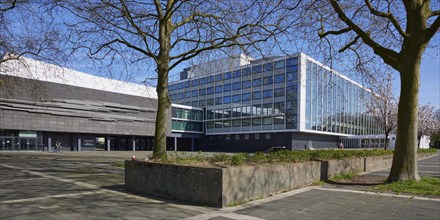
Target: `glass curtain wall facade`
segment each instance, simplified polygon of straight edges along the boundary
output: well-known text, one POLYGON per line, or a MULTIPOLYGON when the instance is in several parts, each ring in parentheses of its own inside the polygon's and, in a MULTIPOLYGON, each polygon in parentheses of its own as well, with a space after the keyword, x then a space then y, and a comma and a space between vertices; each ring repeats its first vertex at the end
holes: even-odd
POLYGON ((181 132, 202 133, 203 131, 203 110, 201 109, 190 109, 181 107, 173 106, 172 107, 172 131, 175 132, 181 132))
POLYGON ((169 89, 172 102, 180 104, 205 108, 205 130, 207 134, 253 132, 290 130, 297 129, 298 101, 298 57, 287 57, 268 62, 254 62, 249 65, 230 71, 213 75, 181 81, 170 84, 169 89))
POLYGON ((306 87, 305 126, 306 130, 344 134, 351 135, 363 135, 380 134, 382 133, 378 125, 372 117, 367 113, 367 104, 371 99, 371 93, 357 84, 340 75, 333 73, 328 69, 319 64, 307 59, 306 64, 306 87))

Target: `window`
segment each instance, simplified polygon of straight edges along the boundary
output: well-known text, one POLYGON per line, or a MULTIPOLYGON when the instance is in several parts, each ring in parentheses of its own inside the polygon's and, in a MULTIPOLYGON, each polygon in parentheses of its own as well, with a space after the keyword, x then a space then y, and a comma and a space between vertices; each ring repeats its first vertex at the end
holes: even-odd
POLYGON ((244 127, 252 125, 251 124, 251 119, 243 119, 242 122, 242 126, 244 127))
POLYGON ((283 88, 277 88, 279 89, 275 89, 274 92, 274 97, 280 97, 285 95, 285 89, 283 88))
POLYGON ((263 104, 263 115, 268 115, 272 114, 272 103, 265 103, 267 104, 263 104))
POLYGON ((192 105, 191 106, 197 107, 199 105, 198 101, 192 101, 192 105))
POLYGON ((278 117, 274 117, 274 124, 284 124, 284 116, 276 116, 278 117))
POLYGON ((260 134, 255 134, 255 140, 259 140, 260 138, 260 134))
POLYGON ((232 110, 232 116, 235 117, 241 117, 241 107, 234 107, 232 110))
POLYGON ((297 86, 294 86, 290 87, 286 87, 286 100, 296 100, 297 98, 297 86))
POLYGON ((263 69, 264 67, 264 71, 271 71, 273 66, 272 63, 266 63, 268 64, 264 64, 263 69))
POLYGON ((262 81, 261 77, 260 79, 255 79, 252 81, 253 87, 256 87, 261 86, 262 82, 262 81))
POLYGON ((263 80, 263 85, 269 85, 273 84, 273 77, 271 76, 267 77, 264 77, 263 80))
POLYGON ((238 134, 235 135, 235 140, 240 140, 240 135, 238 134))
POLYGON ((225 84, 223 89, 225 93, 226 92, 231 91, 232 87, 232 85, 230 84, 225 84))
POLYGON ((285 113, 285 111, 284 106, 285 106, 284 102, 275 102, 274 105, 274 114, 278 114, 285 113))
POLYGON ((197 86, 199 83, 199 79, 195 79, 191 81, 191 85, 193 86, 197 86))
POLYGON ((230 118, 232 113, 231 108, 225 108, 224 111, 224 118, 230 118))
POLYGON ((216 75, 215 76, 215 81, 221 81, 223 77, 222 78, 222 74, 218 74, 216 75))
POLYGON ((261 115, 261 104, 254 104, 252 110, 252 115, 261 115))
POLYGON ((251 99, 251 94, 249 93, 245 93, 243 94, 242 95, 242 101, 250 101, 251 99))
POLYGON ((264 90, 263 93, 263 98, 266 98, 264 99, 268 98, 272 98, 273 96, 273 90, 269 89, 271 90, 264 90))
POLYGON ((198 95, 198 91, 197 90, 193 90, 192 93, 192 97, 197 97, 198 95))
POLYGON ((251 106, 243 106, 242 109, 242 116, 250 116, 252 112, 251 111, 251 106))
POLYGON ((223 101, 222 97, 219 97, 215 99, 215 104, 217 105, 221 105, 222 103, 222 99, 223 101))
POLYGON ((275 75, 275 83, 280 83, 285 81, 285 75, 283 74, 278 74, 280 75, 275 75))
POLYGON ((207 128, 210 129, 214 128, 214 122, 207 122, 207 128))
POLYGON ((250 75, 251 71, 251 68, 249 67, 242 70, 242 76, 245 76, 250 75))
POLYGON ((288 66, 290 67, 286 67, 286 72, 289 73, 297 73, 298 66, 288 66))
POLYGON ((190 98, 191 96, 191 91, 187 91, 185 94, 185 98, 190 98))
POLYGON ((261 91, 255 91, 257 92, 253 92, 252 100, 253 98, 253 100, 257 100, 261 99, 261 91))
POLYGON ((207 90, 207 94, 209 95, 214 93, 214 88, 212 87, 208 87, 207 90))
POLYGON ((223 127, 226 128, 230 128, 231 126, 231 120, 226 120, 224 121, 223 122, 223 127))
POLYGON ((256 66, 253 66, 252 69, 252 73, 255 74, 263 72, 262 71, 262 66, 260 65, 256 66))
POLYGON ((244 89, 252 87, 251 86, 251 81, 249 80, 245 81, 242 82, 242 88, 244 89))
POLYGON ((275 69, 281 69, 285 67, 285 63, 284 60, 279 60, 281 61, 278 61, 274 63, 275 67, 275 69))
POLYGON ((235 82, 237 83, 233 83, 233 90, 240 90, 241 88, 241 82, 235 82))
POLYGON ((202 85, 206 84, 207 80, 205 76, 204 78, 200 78, 199 84, 202 85))
POLYGON ((240 95, 234 95, 232 98, 232 100, 234 103, 241 102, 241 98, 240 95))
POLYGON ((265 134, 265 139, 269 140, 270 138, 271 140, 271 135, 269 134, 265 134))
POLYGON ((183 93, 179 93, 178 96, 179 99, 184 99, 185 98, 185 94, 183 93))
POLYGON ((190 81, 186 81, 185 83, 184 81, 184 88, 186 88, 190 87, 190 81))
POLYGON ((245 134, 244 137, 245 140, 249 140, 249 134, 245 134))
POLYGON ((215 119, 222 119, 223 114, 222 113, 223 109, 216 109, 215 112, 215 119))
POLYGON ((237 120, 232 120, 232 126, 235 127, 240 127, 241 125, 241 120, 239 119, 235 119, 237 120))
POLYGON ((221 129, 223 125, 222 121, 217 121, 213 122, 215 123, 215 128, 218 129, 220 128, 221 129))
POLYGON ((206 105, 206 100, 199 100, 199 107, 205 107, 206 105))
POLYGON ((232 77, 232 73, 230 72, 226 72, 228 73, 224 73, 224 80, 231 79, 232 77))
POLYGON ((290 58, 286 60, 286 65, 287 67, 297 65, 298 63, 298 59, 296 58, 290 58))
POLYGON ((184 83, 182 82, 178 84, 178 89, 183 89, 184 87, 184 83))
POLYGON ((206 89, 199 89, 199 96, 203 96, 206 95, 206 89))
POLYGON ((220 85, 221 86, 216 86, 215 89, 215 93, 222 93, 222 86, 220 85))
POLYGON ((209 120, 210 119, 214 119, 214 110, 208 110, 206 111, 207 115, 207 119, 209 120))
POLYGON ((207 106, 213 106, 214 104, 214 100, 215 99, 211 98, 206 100, 207 104, 207 106))
POLYGON ((211 76, 207 77, 207 82, 210 83, 214 82, 214 76, 211 76))
POLYGON ((241 71, 239 70, 237 70, 233 72, 233 78, 237 78, 241 77, 241 71))
POLYGON ((265 117, 261 120, 263 121, 263 125, 272 125, 272 117, 265 117))
POLYGON ((226 104, 231 103, 231 96, 227 96, 223 97, 223 103, 226 104))
POLYGON ((252 121, 252 126, 261 126, 261 118, 253 118, 252 121))

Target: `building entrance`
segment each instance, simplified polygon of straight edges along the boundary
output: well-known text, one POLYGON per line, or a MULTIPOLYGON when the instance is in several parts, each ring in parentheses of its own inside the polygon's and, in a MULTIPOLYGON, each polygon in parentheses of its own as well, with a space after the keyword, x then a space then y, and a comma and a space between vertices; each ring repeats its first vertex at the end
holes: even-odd
POLYGON ((33 151, 40 150, 39 148, 38 150, 37 138, 28 138, 8 137, 0 137, 0 150, 11 150, 18 151, 16 150, 29 151, 33 151))

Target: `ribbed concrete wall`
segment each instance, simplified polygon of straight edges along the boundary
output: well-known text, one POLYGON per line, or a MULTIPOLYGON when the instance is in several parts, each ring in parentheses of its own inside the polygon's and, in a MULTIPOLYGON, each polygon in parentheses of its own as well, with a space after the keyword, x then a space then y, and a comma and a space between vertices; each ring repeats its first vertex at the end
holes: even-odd
POLYGON ((157 100, 148 98, 85 88, 8 76, 1 75, 3 81, 8 83, 8 87, 0 90, 0 129, 46 131, 80 133, 106 134, 115 135, 131 135, 154 136, 154 127, 157 105, 157 100))

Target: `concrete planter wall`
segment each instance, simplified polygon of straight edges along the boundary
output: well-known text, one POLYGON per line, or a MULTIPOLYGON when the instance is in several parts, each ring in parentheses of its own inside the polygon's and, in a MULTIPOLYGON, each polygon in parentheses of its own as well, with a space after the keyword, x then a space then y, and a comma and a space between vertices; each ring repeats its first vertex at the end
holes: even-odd
POLYGON ((372 171, 379 170, 391 167, 392 161, 392 156, 381 156, 377 157, 353 158, 340 160, 316 161, 301 163, 289 163, 221 168, 211 168, 133 161, 125 161, 125 177, 126 189, 133 192, 150 194, 206 206, 223 207, 256 199, 291 190, 321 180, 325 180, 346 173, 372 171))
POLYGON ((253 166, 233 167, 222 169, 223 183, 222 195, 223 199, 222 207, 235 203, 241 203, 247 201, 265 197, 298 188, 320 180, 320 162, 314 161, 315 162, 297 163, 291 163, 263 165, 253 166))

